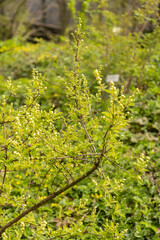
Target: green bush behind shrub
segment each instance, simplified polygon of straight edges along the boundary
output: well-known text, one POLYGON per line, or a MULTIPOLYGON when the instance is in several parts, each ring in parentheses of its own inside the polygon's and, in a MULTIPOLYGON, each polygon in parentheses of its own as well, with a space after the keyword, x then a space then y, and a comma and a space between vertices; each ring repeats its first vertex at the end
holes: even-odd
MULTIPOLYGON (((93 174, 92 178, 86 179, 82 182, 55 199, 55 201, 40 208, 37 212, 31 213, 29 218, 24 219, 25 229, 21 222, 21 232, 19 223, 9 230, 7 239, 27 239, 36 235, 38 239, 46 239, 51 236, 58 239, 61 234, 64 240, 70 236, 75 239, 158 239, 157 230, 159 226, 159 191, 160 153, 159 148, 160 142, 159 138, 160 130, 160 90, 160 65, 159 41, 160 33, 158 25, 153 32, 144 36, 138 34, 123 34, 126 30, 122 28, 120 33, 114 33, 113 28, 120 20, 112 13, 99 9, 99 12, 103 13, 104 23, 100 27, 98 18, 94 18, 97 12, 92 11, 90 15, 90 24, 86 24, 85 14, 81 14, 83 21, 83 27, 86 31, 85 42, 86 47, 82 48, 81 66, 79 70, 79 76, 83 73, 87 79, 91 93, 96 94, 97 82, 94 75, 94 69, 101 66, 102 82, 106 87, 106 74, 120 74, 120 80, 117 84, 118 89, 124 84, 126 95, 139 86, 140 92, 136 97, 135 105, 129 108, 131 117, 130 125, 121 131, 117 139, 122 138, 124 143, 118 146, 116 152, 112 154, 112 161, 107 161, 100 170, 98 174, 93 174), (150 160, 143 156, 148 156, 150 160)), ((32 78, 32 69, 36 68, 44 76, 43 83, 47 89, 46 93, 38 99, 41 109, 48 112, 51 106, 59 112, 67 113, 66 87, 65 81, 72 76, 65 73, 71 72, 74 66, 72 49, 65 42, 67 38, 63 37, 58 44, 53 42, 47 42, 40 40, 37 44, 27 43, 22 40, 14 39, 1 42, 0 64, 1 68, 0 82, 1 86, 0 90, 2 95, 7 93, 5 86, 7 78, 11 76, 14 89, 18 84, 17 94, 10 97, 8 103, 13 102, 15 110, 26 103, 24 95, 32 78)), ((13 196, 19 199, 23 194, 22 178, 28 184, 27 175, 16 172, 12 177, 14 189, 13 196)), ((97 102, 95 109, 95 115, 103 112, 109 102, 108 92, 103 89, 101 98, 106 100, 97 102)), ((41 200, 50 189, 50 173, 46 177, 46 184, 40 193, 41 200)), ((19 212, 16 206, 5 206, 9 218, 19 212)), ((71 36, 70 46, 77 49, 71 36)), ((62 124, 56 123, 56 128, 61 130, 62 124)), ((43 175, 43 169, 39 172, 43 175)))

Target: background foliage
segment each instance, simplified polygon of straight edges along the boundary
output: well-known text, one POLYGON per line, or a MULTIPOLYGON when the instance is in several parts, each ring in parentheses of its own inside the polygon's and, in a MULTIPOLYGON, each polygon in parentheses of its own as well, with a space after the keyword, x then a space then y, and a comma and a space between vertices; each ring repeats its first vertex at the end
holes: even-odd
MULTIPOLYGON (((78 64, 80 67, 77 74, 81 80, 84 73, 83 83, 88 82, 84 89, 88 86, 89 95, 92 101, 91 106, 97 118, 104 114, 107 103, 111 112, 110 95, 115 95, 106 82, 106 75, 113 74, 120 74, 120 81, 116 83, 117 91, 123 86, 126 95, 130 94, 138 87, 141 91, 134 97, 136 102, 125 111, 130 111, 130 118, 126 116, 130 124, 119 131, 114 144, 114 130, 109 138, 116 149, 100 168, 99 172, 95 173, 90 177, 77 184, 50 202, 25 217, 2 235, 2 239, 53 239, 155 239, 159 239, 157 232, 160 224, 159 220, 160 194, 160 154, 159 150, 160 140, 160 61, 159 42, 160 36, 158 8, 158 1, 139 1, 135 7, 133 6, 126 11, 129 2, 117 1, 117 7, 114 12, 111 5, 104 1, 89 1, 83 1, 81 12, 76 12, 74 1, 69 1, 69 7, 75 20, 80 16, 82 20, 82 29, 85 33, 83 46, 78 64), (149 21, 153 26, 152 32, 144 34, 144 30, 149 21), (101 86, 101 94, 96 104, 95 96, 101 86), (101 65, 101 73, 93 70, 101 65), (116 144, 121 139, 124 143, 116 144), (99 79, 102 83, 98 84, 99 79)), ((74 58, 76 50, 76 46, 69 26, 66 36, 61 36, 58 40, 47 42, 38 38, 35 43, 26 42, 22 36, 0 42, 0 67, 1 121, 3 123, 3 108, 8 121, 16 120, 16 124, 7 127, 7 135, 14 134, 18 142, 26 138, 32 129, 40 130, 46 124, 46 132, 52 140, 53 131, 48 130, 50 122, 55 118, 55 127, 54 131, 58 134, 64 130, 64 124, 62 120, 58 120, 61 111, 65 116, 75 107, 68 105, 67 94, 70 99, 70 94, 74 95, 73 89, 65 87, 68 79, 73 80, 74 58), (39 90, 43 92, 46 86, 45 94, 38 95, 37 102, 31 110, 24 107, 30 99, 34 97, 31 89, 39 89, 39 85, 34 88, 31 84, 35 78, 44 85, 39 90), (36 75, 32 78, 32 72, 33 68, 41 72, 43 77, 36 75), (8 77, 12 77, 12 84, 7 81, 8 77), (26 121, 30 122, 27 130, 25 127, 26 121), (18 123, 18 113, 22 120, 18 123), (27 90, 29 98, 25 99, 27 90), (13 92, 11 97, 7 91, 13 92), (6 102, 3 96, 6 95, 6 102)), ((23 208, 27 208, 35 203, 35 195, 40 202, 49 195, 53 187, 53 174, 49 162, 44 161, 44 154, 51 158, 52 151, 41 141, 36 142, 37 136, 31 135, 27 143, 27 147, 20 148, 18 143, 15 143, 9 158, 11 162, 6 163, 12 168, 6 177, 5 188, 1 192, 1 221, 2 226, 21 212, 23 208), (43 153, 36 164, 29 159, 31 150, 34 158, 43 151, 43 153), (39 183, 44 178, 45 180, 39 189, 39 183)), ((77 132, 70 118, 71 125, 66 134, 67 142, 69 136, 72 146, 61 144, 64 139, 57 135, 56 147, 60 152, 75 153, 82 149, 86 149, 89 143, 80 135, 77 142, 77 132)), ((3 184, 6 161, 3 147, 10 138, 3 139, 3 124, 1 124, 1 165, 0 180, 3 184)), ((98 123, 94 124, 90 122, 88 126, 90 133, 94 132, 96 141, 100 141, 102 135, 98 132, 98 123)), ((87 112, 86 108, 87 104, 81 96, 83 90, 78 96, 82 103, 83 115, 87 112)), ((62 176, 57 174, 57 185, 62 176)), ((117 119, 117 126, 124 121, 117 119)), ((75 174, 80 174, 79 170, 75 170, 75 174)), ((68 165, 71 169, 74 166, 68 165)))

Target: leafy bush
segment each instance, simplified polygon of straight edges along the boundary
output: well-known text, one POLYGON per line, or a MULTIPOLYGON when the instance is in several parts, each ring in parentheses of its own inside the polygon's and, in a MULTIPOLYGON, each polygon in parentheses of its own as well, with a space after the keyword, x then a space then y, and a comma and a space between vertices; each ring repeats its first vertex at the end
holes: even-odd
MULTIPOLYGON (((82 42, 81 23, 74 37, 75 43, 74 56, 75 54, 73 70, 67 73, 67 79, 65 80, 67 103, 67 109, 65 115, 59 112, 50 110, 42 110, 36 101, 44 91, 43 80, 42 76, 35 71, 33 73, 33 79, 27 88, 27 92, 24 104, 18 107, 9 102, 11 95, 15 93, 15 88, 10 80, 7 81, 7 87, 9 92, 2 96, 1 111, 1 170, 1 204, 2 208, 1 213, 1 222, 2 226, 0 231, 3 239, 13 237, 17 239, 24 239, 36 235, 38 239, 49 236, 58 237, 65 236, 66 240, 70 235, 77 239, 86 239, 90 237, 104 239, 114 237, 123 239, 124 229, 119 232, 118 227, 113 221, 103 220, 99 227, 96 223, 96 206, 94 206, 89 216, 84 206, 88 204, 88 201, 80 203, 82 201, 70 205, 62 199, 62 206, 57 203, 54 203, 53 199, 66 191, 69 195, 69 189, 88 177, 107 162, 113 162, 117 155, 115 151, 120 143, 120 132, 127 125, 126 117, 128 113, 124 109, 126 110, 132 102, 133 97, 126 98, 123 94, 123 89, 119 92, 112 83, 109 90, 106 90, 98 70, 94 71, 97 82, 97 93, 95 96, 90 93, 85 76, 80 74, 79 70, 81 47, 82 42), (96 106, 101 105, 102 100, 101 98, 102 90, 110 94, 110 100, 106 106, 106 110, 100 111, 96 113, 96 106), (59 218, 54 220, 49 219, 49 224, 43 219, 49 217, 52 211, 48 202, 52 200, 51 208, 59 207, 59 218), (67 211, 62 211, 63 204, 67 205, 67 211), (17 223, 14 228, 8 228, 17 223), (79 220, 75 219, 75 212, 79 220), (39 225, 34 226, 37 220, 39 225), (52 221, 58 223, 53 225, 52 221), (46 202, 48 206, 43 206, 46 202), (17 231, 20 226, 21 231, 17 231), (42 206, 42 210, 38 209, 42 206)), ((100 195, 105 194, 104 187, 106 185, 106 189, 109 195, 104 198, 106 202, 109 196, 109 206, 115 203, 114 196, 111 195, 113 189, 109 190, 107 186, 112 186, 112 181, 108 178, 98 185, 99 189, 100 195)), ((114 220, 114 215, 122 215, 114 211, 112 217, 114 220)), ((119 191, 118 185, 114 191, 119 191)), ((131 177, 135 177, 134 172, 131 177)), ((116 178, 114 181, 117 184, 116 178)))
MULTIPOLYGON (((3 105, 1 105, 2 118, 1 123, 2 130, 1 139, 1 160, 1 182, 5 181, 1 202, 3 218, 1 226, 6 224, 31 206, 46 199, 56 189, 64 188, 65 183, 70 185, 71 177, 77 178, 94 166, 95 161, 93 145, 98 153, 102 151, 104 142, 107 148, 112 148, 107 153, 107 159, 103 155, 100 166, 91 175, 39 208, 23 218, 3 234, 3 239, 33 239, 35 235, 37 239, 69 239, 142 239, 147 240, 159 238, 156 232, 159 227, 159 163, 160 158, 159 145, 159 57, 159 28, 157 24, 153 33, 144 35, 140 32, 131 34, 129 30, 131 26, 129 22, 125 26, 128 16, 121 16, 123 21, 119 22, 119 16, 112 14, 100 0, 96 2, 98 8, 90 10, 92 4, 89 0, 80 14, 83 20, 81 27, 86 31, 85 42, 89 47, 78 48, 77 44, 81 43, 81 33, 77 32, 78 36, 70 37, 70 47, 63 42, 67 39, 63 37, 58 44, 41 40, 36 44, 26 43, 17 39, 1 42, 0 61, 3 67, 1 71, 1 91, 3 105), (138 86, 141 90, 135 99, 135 105, 131 105, 124 108, 131 99, 123 96, 121 84, 124 84, 124 92, 128 94, 138 86), (105 80, 106 74, 120 74, 120 80, 117 84, 117 88, 111 84, 109 91, 105 80), (42 72, 44 78, 35 71, 32 79, 32 67, 42 72), (6 87, 6 79, 10 75, 13 79, 12 83, 8 82, 6 87), (5 146, 10 143, 7 161, 5 146), (108 128, 107 141, 103 141, 103 136, 108 128), (122 31, 115 33, 112 28, 116 26, 122 31), (3 109, 5 109, 6 124, 3 119, 3 109), (94 71, 95 66, 101 66, 101 70, 94 71), (7 168, 5 176, 5 164, 8 160, 7 168), (110 123, 115 115, 114 122, 114 126, 110 123), (81 115, 84 119, 85 127, 81 119, 81 115), (7 133, 4 138, 4 128, 7 133), (80 53, 78 62, 76 57, 80 53), (33 102, 30 107, 28 101, 33 102), (130 112, 131 119, 126 112, 130 112), (104 20, 102 25, 100 19, 104 20), (70 178, 69 183, 66 178, 70 178)), ((147 0, 144 4, 144 8, 140 8, 136 13, 143 27, 146 22, 150 10, 145 7, 151 1, 147 0)))

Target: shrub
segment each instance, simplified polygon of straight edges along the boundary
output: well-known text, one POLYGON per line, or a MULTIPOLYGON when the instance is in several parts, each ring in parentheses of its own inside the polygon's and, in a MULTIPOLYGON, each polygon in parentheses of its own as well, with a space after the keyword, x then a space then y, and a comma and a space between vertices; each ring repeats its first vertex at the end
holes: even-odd
MULTIPOLYGON (((98 226, 96 222, 96 206, 93 206, 92 212, 88 212, 85 206, 90 203, 79 201, 73 204, 66 202, 65 197, 61 199, 62 203, 68 207, 66 211, 62 212, 62 206, 54 202, 54 198, 66 192, 68 195, 72 187, 76 187, 78 183, 93 175, 96 170, 99 170, 100 177, 105 179, 99 183, 99 196, 110 193, 105 199, 109 199, 108 206, 112 205, 115 201, 111 191, 120 191, 117 182, 114 178, 115 186, 112 186, 111 180, 99 169, 108 162, 115 164, 118 146, 122 144, 120 141, 120 132, 126 127, 127 123, 126 117, 128 114, 127 110, 132 103, 133 97, 126 98, 123 94, 123 88, 119 91, 112 82, 108 91, 104 85, 99 71, 95 70, 94 74, 97 81, 97 91, 96 95, 92 95, 89 90, 87 80, 83 74, 80 74, 80 67, 81 51, 83 42, 80 22, 79 27, 74 36, 75 45, 72 49, 74 56, 74 66, 72 70, 66 73, 65 85, 66 89, 66 109, 65 113, 54 111, 51 107, 49 111, 42 110, 40 106, 36 101, 45 90, 43 83, 44 79, 37 71, 33 70, 33 79, 28 85, 24 103, 18 107, 10 100, 11 96, 16 93, 15 85, 14 88, 10 79, 7 82, 7 89, 5 93, 1 98, 1 118, 0 122, 1 126, 1 188, 1 227, 0 231, 3 239, 9 238, 24 239, 36 235, 37 240, 48 236, 59 239, 62 235, 66 240, 70 235, 76 239, 89 239, 91 235, 93 239, 111 239, 114 237, 118 239, 123 239, 124 229, 119 231, 116 222, 114 224, 114 215, 119 214, 115 212, 111 215, 112 220, 103 223, 98 226), (110 95, 110 101, 105 102, 105 110, 99 110, 103 102, 102 97, 103 91, 110 95), (53 209, 58 208, 56 220, 48 220, 53 209)), ((144 163, 142 158, 140 166, 144 163)), ((96 182, 93 177, 91 181, 96 182)), ((131 177, 135 177, 134 172, 131 177)))

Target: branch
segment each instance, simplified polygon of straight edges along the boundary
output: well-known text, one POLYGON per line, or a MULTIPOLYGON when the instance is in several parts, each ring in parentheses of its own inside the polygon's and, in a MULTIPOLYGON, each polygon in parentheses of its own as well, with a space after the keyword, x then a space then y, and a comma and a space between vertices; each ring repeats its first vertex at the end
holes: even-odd
POLYGON ((53 199, 65 191, 77 184, 89 176, 96 170, 98 169, 100 163, 100 159, 102 158, 99 158, 97 163, 95 163, 95 164, 91 169, 76 180, 62 188, 58 191, 53 193, 38 203, 36 204, 24 211, 18 216, 9 222, 0 229, 0 237, 4 231, 5 232, 6 229, 10 227, 14 224, 16 223, 25 216, 31 212, 37 209, 48 202, 49 201, 53 199))
MULTIPOLYGON (((7 167, 8 166, 4 165, 5 170, 4 168, 4 174, 2 184, 2 190, 5 183, 7 171, 7 167)), ((7 157, 7 152, 8 150, 6 146, 5 151, 6 156, 5 157, 7 163, 8 155, 7 157)))
POLYGON ((104 156, 107 160, 115 165, 120 168, 127 173, 130 174, 128 171, 121 166, 115 162, 113 161, 104 154, 104 156))
POLYGON ((3 167, 5 167, 3 179, 2 183, 2 187, 4 185, 6 177, 7 169, 6 165, 3 167))

